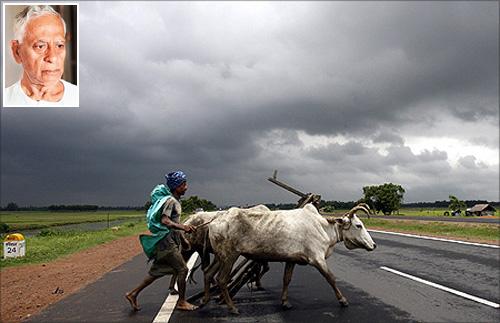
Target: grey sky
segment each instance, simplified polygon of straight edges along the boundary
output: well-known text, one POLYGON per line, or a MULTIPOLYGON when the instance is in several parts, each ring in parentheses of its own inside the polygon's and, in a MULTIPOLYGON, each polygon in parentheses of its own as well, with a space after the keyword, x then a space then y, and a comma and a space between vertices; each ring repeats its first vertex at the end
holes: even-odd
POLYGON ((405 201, 430 201, 446 199, 451 193, 462 199, 499 200, 498 2, 321 2, 122 2, 80 2, 80 109, 1 109, 1 201, 3 205, 13 200, 19 204, 86 203, 109 205, 142 205, 154 185, 163 181, 163 173, 182 168, 189 176, 189 194, 213 200, 217 205, 277 202, 294 202, 297 198, 265 180, 278 168, 280 178, 302 190, 322 194, 324 199, 355 200, 361 197, 363 186, 393 182, 406 188, 405 201))

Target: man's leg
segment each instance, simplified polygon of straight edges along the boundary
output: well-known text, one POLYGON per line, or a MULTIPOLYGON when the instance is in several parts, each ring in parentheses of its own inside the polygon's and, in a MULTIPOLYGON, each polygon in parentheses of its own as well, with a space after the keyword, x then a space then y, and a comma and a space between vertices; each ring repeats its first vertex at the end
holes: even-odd
POLYGON ((169 290, 171 295, 178 295, 179 293, 175 288, 175 284, 177 281, 177 274, 173 274, 171 277, 170 283, 169 286, 169 290))
POLYGON ((148 275, 141 283, 141 284, 131 291, 127 293, 126 292, 125 298, 130 302, 131 306, 134 311, 139 311, 140 309, 137 302, 137 297, 141 291, 155 281, 157 278, 150 275, 148 275))
POLYGON ((180 252, 176 252, 173 257, 172 266, 176 272, 179 297, 176 308, 180 310, 187 310, 189 311, 197 309, 198 307, 186 301, 186 281, 188 270, 186 263, 183 258, 180 252))

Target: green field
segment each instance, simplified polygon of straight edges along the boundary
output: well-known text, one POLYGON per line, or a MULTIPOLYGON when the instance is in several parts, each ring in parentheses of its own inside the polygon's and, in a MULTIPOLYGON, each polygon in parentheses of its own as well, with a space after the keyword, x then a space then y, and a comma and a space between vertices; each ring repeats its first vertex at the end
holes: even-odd
POLYGON ((0 267, 4 267, 38 263, 51 261, 63 256, 123 237, 132 235, 136 235, 147 230, 145 222, 141 220, 130 221, 119 226, 118 230, 108 229, 86 232, 78 232, 72 231, 66 232, 47 230, 43 230, 39 235, 32 237, 26 237, 26 256, 21 258, 9 258, 3 259, 3 248, 1 248, 0 254, 2 258, 0 261, 0 267))
MULTIPOLYGON (((452 212, 448 209, 420 208, 422 209, 414 208, 403 208, 396 212, 395 215, 408 216, 443 216, 444 212, 448 212, 450 213, 452 212)), ((495 216, 500 217, 500 210, 496 210, 495 215, 495 216)), ((462 215, 456 217, 466 217, 464 212, 463 210, 462 215)), ((451 217, 453 216, 448 216, 451 217)))
POLYGON ((126 219, 135 219, 144 218, 145 211, 107 211, 85 212, 60 212, 38 211, 20 211, 10 212, 2 211, 0 214, 0 222, 8 225, 8 231, 36 229, 46 228, 59 225, 68 224, 73 224, 89 222, 99 222, 109 220, 110 221, 126 219))
MULTIPOLYGON (((43 230, 39 235, 32 237, 26 237, 26 257, 14 259, 1 259, 0 267, 12 266, 50 261, 69 254, 126 236, 136 235, 147 230, 143 211, 115 211, 113 212, 2 212, 0 222, 6 222, 13 230, 43 228, 65 224, 103 221, 107 221, 109 213, 109 220, 130 219, 125 223, 120 225, 118 231, 107 229, 96 231, 78 231, 62 232, 54 228, 43 230)), ((368 228, 412 233, 417 234, 438 236, 461 240, 468 240, 481 241, 498 244, 500 240, 500 227, 496 224, 440 222, 373 218, 369 219, 363 218, 362 220, 368 228)), ((435 216, 442 215, 443 210, 416 210, 402 209, 399 215, 426 216, 430 215, 435 216)), ((3 247, 0 254, 3 258, 3 247)), ((336 213, 342 213, 339 209, 336 213)), ((4 235, 0 235, 3 240, 4 235)))
MULTIPOLYGON (((443 209, 433 208, 401 208, 400 210, 393 213, 392 215, 405 216, 419 216, 423 217, 432 216, 438 216, 445 217, 444 212, 452 212, 448 209, 442 208, 443 209)), ((350 210, 338 209, 340 210, 335 210, 335 214, 345 213, 350 210)), ((472 216, 465 216, 465 212, 462 212, 462 215, 458 216, 445 216, 448 217, 460 217, 469 218, 472 216)), ((500 217, 500 209, 497 209, 494 216, 500 217)), ((375 215, 383 215, 381 212, 375 215)), ((472 217, 477 217, 476 215, 472 217)))
POLYGON ((368 218, 361 219, 368 229, 373 228, 391 231, 400 231, 418 234, 439 236, 458 239, 471 240, 477 240, 500 243, 500 227, 496 224, 472 223, 465 223, 428 221, 408 220, 384 219, 374 218, 366 219, 368 218))

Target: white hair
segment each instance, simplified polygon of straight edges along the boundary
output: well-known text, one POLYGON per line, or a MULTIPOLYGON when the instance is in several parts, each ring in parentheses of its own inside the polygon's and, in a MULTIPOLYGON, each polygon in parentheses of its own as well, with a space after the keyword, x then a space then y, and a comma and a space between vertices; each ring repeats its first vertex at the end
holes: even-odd
POLYGON ((14 39, 21 43, 24 39, 26 27, 30 19, 40 16, 47 15, 54 15, 60 18, 63 24, 64 28, 64 35, 66 35, 66 24, 62 16, 49 5, 33 5, 27 7, 17 14, 15 18, 14 29, 14 39))

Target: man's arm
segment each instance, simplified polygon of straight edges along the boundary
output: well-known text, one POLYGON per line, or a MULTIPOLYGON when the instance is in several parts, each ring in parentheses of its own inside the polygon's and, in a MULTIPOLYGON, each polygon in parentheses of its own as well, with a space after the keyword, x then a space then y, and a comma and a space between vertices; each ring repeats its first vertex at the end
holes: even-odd
POLYGON ((162 214, 161 222, 165 225, 170 229, 175 229, 182 230, 189 233, 194 231, 195 227, 191 225, 186 225, 172 221, 170 217, 174 209, 176 213, 180 216, 181 212, 180 204, 173 199, 167 199, 164 206, 162 214))
POLYGON ((172 221, 168 216, 164 214, 162 217, 161 222, 166 225, 169 229, 177 229, 182 230, 189 233, 189 232, 193 232, 195 230, 194 226, 190 225, 186 225, 172 221))

